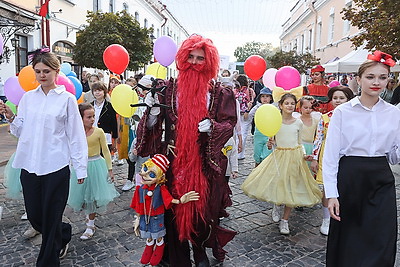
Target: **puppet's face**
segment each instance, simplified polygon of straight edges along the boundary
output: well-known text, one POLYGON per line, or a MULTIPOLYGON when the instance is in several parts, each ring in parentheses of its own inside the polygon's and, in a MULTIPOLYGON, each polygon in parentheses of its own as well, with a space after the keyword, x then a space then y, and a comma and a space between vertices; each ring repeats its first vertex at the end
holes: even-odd
POLYGON ((159 184, 164 182, 165 180, 165 175, 163 171, 156 165, 155 165, 151 159, 148 159, 144 164, 143 162, 142 168, 139 174, 142 178, 142 184, 150 185, 155 183, 159 184))

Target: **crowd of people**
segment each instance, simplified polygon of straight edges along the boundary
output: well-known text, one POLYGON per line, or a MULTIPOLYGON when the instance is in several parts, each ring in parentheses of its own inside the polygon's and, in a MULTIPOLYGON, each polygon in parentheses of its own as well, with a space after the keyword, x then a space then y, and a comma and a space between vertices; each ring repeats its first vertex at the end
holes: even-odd
POLYGON ((289 218, 293 208, 310 207, 322 203, 320 233, 328 236, 326 266, 394 266, 396 251, 397 223, 394 178, 389 165, 400 163, 400 110, 393 105, 400 103, 400 94, 390 73, 390 55, 381 52, 370 56, 360 67, 356 77, 360 94, 355 94, 347 85, 347 77, 342 77, 341 84, 329 87, 336 77, 325 73, 321 64, 311 68, 311 84, 283 92, 263 85, 261 80, 252 82, 245 74, 224 70, 219 74, 219 55, 212 41, 198 35, 192 35, 182 43, 175 60, 179 73, 176 79, 162 80, 149 75, 130 77, 124 81, 119 75, 110 75, 106 85, 102 73, 81 73, 85 102, 78 105, 75 98, 55 82, 61 66, 57 58, 52 52, 35 51, 32 63, 40 87, 24 94, 18 107, 18 115, 1 102, 0 110, 10 125, 10 132, 19 138, 17 149, 4 170, 8 197, 23 198, 30 227, 24 234, 28 238, 42 233, 42 243, 36 266, 59 266, 61 258, 66 256, 71 235, 71 225, 61 221, 66 204, 78 211, 84 211, 86 228, 79 239, 84 240, 92 239, 96 232, 95 217, 120 195, 114 185, 113 165, 128 163, 128 175, 122 191, 136 190, 131 206, 136 212, 135 232, 147 241, 140 263, 156 265, 163 259, 172 266, 191 266, 191 251, 196 266, 211 266, 205 248, 211 248, 214 258, 223 263, 226 253, 224 247, 237 233, 222 227, 220 219, 230 216, 226 208, 232 205, 229 179, 237 177, 245 155, 246 146, 253 145, 255 167, 240 187, 249 197, 274 204, 271 215, 281 235, 290 235, 289 218), (110 99, 113 89, 124 82, 138 93, 140 106, 131 118, 125 118, 115 111, 110 99), (273 104, 281 112, 282 124, 275 136, 265 136, 253 121, 260 106, 273 104), (246 141, 251 133, 254 137, 252 143, 246 141))

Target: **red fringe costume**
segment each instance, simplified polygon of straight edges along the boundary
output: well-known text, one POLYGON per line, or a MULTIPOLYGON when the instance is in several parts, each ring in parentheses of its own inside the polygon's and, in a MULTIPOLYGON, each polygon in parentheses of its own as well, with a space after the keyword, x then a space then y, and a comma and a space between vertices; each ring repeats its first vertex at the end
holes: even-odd
POLYGON ((225 173, 227 161, 221 150, 226 142, 233 134, 233 129, 236 123, 236 104, 232 90, 221 88, 219 84, 213 85, 210 81, 217 76, 219 60, 218 52, 210 40, 194 34, 182 44, 176 58, 177 66, 180 72, 176 83, 171 79, 167 84, 167 88, 159 96, 160 103, 172 106, 168 109, 162 109, 155 126, 150 129, 146 127, 148 111, 143 117, 138 127, 138 141, 136 147, 140 156, 146 156, 158 153, 166 154, 171 163, 166 175, 167 184, 174 198, 179 198, 185 193, 193 190, 200 193, 199 201, 174 206, 172 210, 166 212, 165 222, 167 230, 166 242, 170 266, 191 266, 188 239, 192 244, 196 264, 206 258, 205 247, 213 248, 213 254, 219 261, 223 261, 226 253, 222 247, 233 238, 236 233, 232 231, 224 229, 219 226, 219 217, 224 205, 223 201, 229 193, 226 189, 225 173), (193 65, 187 62, 190 52, 196 49, 203 49, 205 53, 205 64, 193 65), (198 123, 207 117, 212 122, 211 133, 198 133, 198 123), (165 124, 165 142, 161 142, 163 121, 165 124), (207 98, 209 94, 209 105, 207 109, 207 98))

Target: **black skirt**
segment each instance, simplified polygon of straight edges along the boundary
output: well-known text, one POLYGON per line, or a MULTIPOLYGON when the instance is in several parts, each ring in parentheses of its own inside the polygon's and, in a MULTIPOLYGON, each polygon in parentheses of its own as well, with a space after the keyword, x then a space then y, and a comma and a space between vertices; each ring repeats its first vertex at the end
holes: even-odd
POLYGON ((385 157, 361 157, 347 156, 340 159, 339 165, 337 186, 338 186, 341 222, 331 219, 328 239, 326 261, 326 266, 331 267, 343 267, 347 266, 356 267, 378 266, 383 267, 390 266, 394 266, 396 251, 397 229, 397 215, 394 177, 385 157))

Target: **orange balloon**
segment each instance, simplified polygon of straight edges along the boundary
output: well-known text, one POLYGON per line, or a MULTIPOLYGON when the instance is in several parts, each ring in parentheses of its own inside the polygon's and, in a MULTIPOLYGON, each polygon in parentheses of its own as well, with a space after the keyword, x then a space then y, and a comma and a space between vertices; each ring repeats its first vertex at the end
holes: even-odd
POLYGON ((78 105, 79 104, 83 103, 84 99, 84 94, 86 93, 82 93, 82 94, 78 100, 77 101, 78 105))
POLYGON ((34 70, 32 66, 33 65, 28 65, 21 69, 21 70, 18 76, 18 80, 20 85, 25 91, 29 91, 35 89, 40 85, 38 81, 36 79, 34 70))

